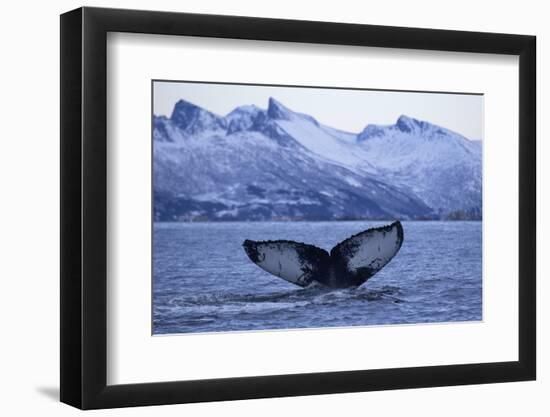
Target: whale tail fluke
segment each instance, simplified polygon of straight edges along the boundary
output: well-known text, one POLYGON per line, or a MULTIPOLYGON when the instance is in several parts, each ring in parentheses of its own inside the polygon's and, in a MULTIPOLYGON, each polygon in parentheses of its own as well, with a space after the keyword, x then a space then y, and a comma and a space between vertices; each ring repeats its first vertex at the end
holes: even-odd
POLYGON ((397 221, 389 225, 369 229, 352 236, 339 243, 328 253, 323 249, 304 243, 285 240, 269 241, 260 241, 244 240, 243 247, 250 260, 261 268, 270 273, 302 287, 307 286, 315 281, 328 286, 337 288, 359 286, 383 268, 398 252, 405 238, 401 222, 397 221))
POLYGON ((244 249, 251 261, 266 271, 270 273, 302 287, 306 287, 315 280, 327 273, 330 262, 330 256, 326 251, 315 246, 297 242, 283 240, 273 241, 258 241, 246 240, 243 244, 244 249))
POLYGON ((335 270, 340 272, 343 276, 339 280, 344 280, 351 286, 359 286, 374 275, 393 259, 400 249, 404 239, 404 234, 401 222, 397 221, 389 225, 369 229, 352 236, 337 244, 331 251, 331 257, 335 270))

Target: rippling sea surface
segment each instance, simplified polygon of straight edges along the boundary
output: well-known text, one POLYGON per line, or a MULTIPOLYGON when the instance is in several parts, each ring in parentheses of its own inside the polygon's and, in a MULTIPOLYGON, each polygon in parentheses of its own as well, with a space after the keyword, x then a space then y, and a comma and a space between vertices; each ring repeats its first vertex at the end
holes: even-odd
POLYGON ((403 222, 405 242, 396 257, 378 273, 359 288, 333 290, 316 286, 301 288, 263 271, 249 260, 241 246, 244 239, 261 240, 287 239, 313 244, 328 251, 340 241, 361 231, 384 222, 246 222, 224 223, 158 223, 154 225, 153 334, 333 327, 437 322, 476 321, 482 320, 482 222, 403 222))

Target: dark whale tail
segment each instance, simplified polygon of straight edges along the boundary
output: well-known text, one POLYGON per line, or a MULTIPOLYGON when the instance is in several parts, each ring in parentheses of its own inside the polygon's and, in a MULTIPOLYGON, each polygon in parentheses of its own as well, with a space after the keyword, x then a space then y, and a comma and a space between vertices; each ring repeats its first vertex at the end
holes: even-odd
POLYGON ((299 242, 285 240, 269 241, 259 241, 245 240, 243 246, 250 260, 264 270, 299 286, 304 287, 315 281, 334 288, 356 287, 362 284, 384 267, 397 253, 401 247, 404 239, 403 226, 397 221, 389 225, 369 229, 352 236, 337 244, 330 253, 315 246, 299 242))

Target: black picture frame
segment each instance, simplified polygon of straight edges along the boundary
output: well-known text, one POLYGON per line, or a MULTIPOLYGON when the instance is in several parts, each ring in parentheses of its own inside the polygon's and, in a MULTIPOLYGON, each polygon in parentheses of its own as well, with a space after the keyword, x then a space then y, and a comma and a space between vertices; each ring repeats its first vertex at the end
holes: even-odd
POLYGON ((89 409, 322 394, 532 380, 536 378, 536 109, 536 38, 532 36, 273 19, 96 8, 84 7, 61 15, 61 310, 61 401, 82 409, 89 409), (106 41, 108 32, 121 32, 312 43, 515 55, 519 57, 519 271, 519 351, 519 361, 488 363, 282 375, 119 385, 107 385, 107 272, 107 182, 106 41))

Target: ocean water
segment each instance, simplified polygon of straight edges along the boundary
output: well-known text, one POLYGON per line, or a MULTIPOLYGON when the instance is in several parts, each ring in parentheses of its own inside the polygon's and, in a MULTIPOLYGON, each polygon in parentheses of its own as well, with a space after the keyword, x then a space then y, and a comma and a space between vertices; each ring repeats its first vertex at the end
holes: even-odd
POLYGON ((153 259, 153 334, 165 334, 303 328, 313 328, 465 321, 478 321, 482 319, 482 222, 403 222, 404 242, 400 251, 390 263, 359 288, 333 290, 316 286, 301 288, 263 271, 249 260, 241 246, 244 239, 261 240, 287 239, 313 244, 329 251, 338 242, 361 231, 385 222, 261 222, 193 223, 155 223, 154 228, 153 259))

